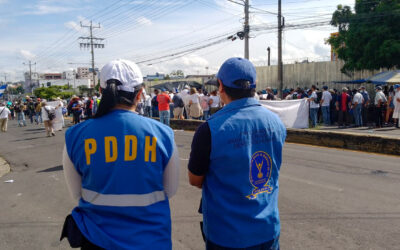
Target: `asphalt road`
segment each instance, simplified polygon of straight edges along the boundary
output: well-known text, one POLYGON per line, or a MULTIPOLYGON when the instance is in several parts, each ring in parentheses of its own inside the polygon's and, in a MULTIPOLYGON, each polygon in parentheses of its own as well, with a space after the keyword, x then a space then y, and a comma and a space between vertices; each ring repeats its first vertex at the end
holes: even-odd
MULTIPOLYGON (((286 144, 280 180, 280 198, 279 203, 282 223, 281 240, 281 249, 400 249, 400 158, 396 157, 292 144, 286 144)), ((63 132, 58 132, 55 137, 46 138, 44 130, 40 126, 32 125, 22 128, 16 127, 16 123, 11 121, 8 133, 0 133, 0 156, 5 158, 11 165, 12 172, 0 178, 0 249, 69 249, 66 240, 59 242, 60 231, 65 217, 75 205, 67 193, 61 163, 61 155, 64 143, 63 132), (14 183, 5 183, 6 180, 14 180, 14 183)), ((199 230, 199 222, 201 218, 197 212, 201 191, 188 185, 186 168, 193 132, 176 131, 176 138, 181 160, 181 170, 180 185, 177 195, 171 199, 174 249, 205 249, 199 230)))

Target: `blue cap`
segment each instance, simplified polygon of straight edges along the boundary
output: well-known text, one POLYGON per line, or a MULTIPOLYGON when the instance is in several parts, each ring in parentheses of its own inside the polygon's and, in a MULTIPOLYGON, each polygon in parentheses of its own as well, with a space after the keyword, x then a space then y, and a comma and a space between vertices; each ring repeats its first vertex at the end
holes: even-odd
POLYGON ((240 80, 246 80, 250 82, 250 89, 256 88, 256 70, 253 64, 249 60, 242 58, 230 58, 223 63, 219 70, 217 74, 217 78, 221 81, 223 85, 228 87, 237 89, 242 88, 234 84, 235 81, 240 80))
POLYGON ((394 89, 400 88, 400 84, 395 84, 394 87, 394 89))
POLYGON ((165 88, 161 88, 161 91, 164 92, 167 90, 165 88))

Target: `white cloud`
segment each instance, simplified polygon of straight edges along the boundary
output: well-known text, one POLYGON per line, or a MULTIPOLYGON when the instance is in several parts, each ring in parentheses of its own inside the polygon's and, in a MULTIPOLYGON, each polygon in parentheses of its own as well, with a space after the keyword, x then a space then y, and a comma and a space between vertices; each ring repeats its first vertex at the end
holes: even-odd
POLYGON ((33 9, 24 13, 24 14, 39 15, 44 15, 62 13, 69 12, 75 10, 75 8, 63 6, 55 6, 43 4, 39 4, 33 7, 33 9))
POLYGON ((19 52, 19 54, 23 59, 27 60, 31 60, 35 58, 37 56, 35 55, 31 52, 30 51, 21 49, 19 52))
POLYGON ((140 17, 136 19, 137 22, 142 25, 148 26, 152 25, 152 21, 149 19, 144 17, 140 17))
POLYGON ((77 30, 75 31, 79 31, 81 30, 81 26, 75 22, 74 21, 70 21, 66 23, 64 23, 64 26, 70 29, 77 30))

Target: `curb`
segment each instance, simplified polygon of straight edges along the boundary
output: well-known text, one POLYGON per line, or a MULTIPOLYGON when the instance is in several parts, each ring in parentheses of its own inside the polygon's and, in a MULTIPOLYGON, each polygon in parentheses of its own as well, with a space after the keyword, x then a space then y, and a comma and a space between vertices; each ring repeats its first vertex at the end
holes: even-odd
MULTIPOLYGON (((361 151, 366 152, 400 156, 400 139, 383 136, 352 133, 327 131, 320 131, 305 129, 289 129, 287 131, 287 135, 286 142, 303 144, 335 148, 361 151)), ((204 121, 192 120, 179 120, 171 119, 170 124, 171 128, 179 130, 195 131, 197 127, 201 125, 204 121)))
POLYGON ((9 165, 4 159, 0 157, 0 178, 10 172, 10 170, 11 170, 9 165))
POLYGON ((400 139, 383 136, 341 132, 323 131, 317 131, 305 129, 306 130, 298 129, 287 129, 287 137, 286 141, 294 143, 305 144, 328 147, 354 150, 372 153, 376 153, 400 156, 400 139))

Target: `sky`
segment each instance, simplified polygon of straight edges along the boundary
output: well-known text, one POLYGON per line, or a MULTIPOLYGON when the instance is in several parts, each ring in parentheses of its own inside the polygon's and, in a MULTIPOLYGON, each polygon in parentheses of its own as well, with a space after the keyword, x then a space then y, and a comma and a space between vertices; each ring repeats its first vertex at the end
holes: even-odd
MULTIPOLYGON (((87 26, 92 22, 94 27, 92 36, 105 39, 98 41, 104 44, 104 48, 95 48, 95 65, 100 68, 109 61, 119 58, 129 59, 138 63, 144 75, 158 72, 167 74, 178 69, 183 70, 185 74, 212 74, 217 72, 220 65, 227 59, 234 56, 244 57, 244 41, 237 39, 233 41, 227 38, 243 30, 244 6, 225 0, 64 0, 0 0, 0 81, 14 81, 23 80, 23 73, 29 70, 28 62, 33 62, 32 71, 41 72, 61 72, 82 66, 88 66, 91 61, 90 50, 79 47, 86 40, 78 38, 90 36, 87 26)), ((283 34, 283 60, 285 64, 303 60, 322 61, 330 59, 330 48, 325 41, 336 28, 327 24, 338 4, 354 6, 354 0, 282 0, 282 14, 285 18, 286 27, 283 34)), ((277 0, 250 0, 250 60, 257 66, 267 65, 267 47, 271 47, 271 64, 277 64, 277 0)), ((240 4, 244 0, 232 0, 240 4)))

